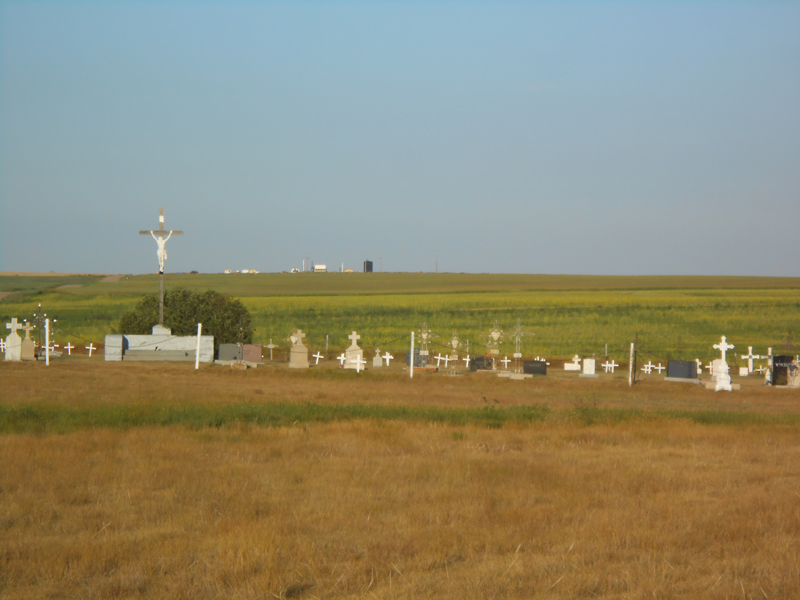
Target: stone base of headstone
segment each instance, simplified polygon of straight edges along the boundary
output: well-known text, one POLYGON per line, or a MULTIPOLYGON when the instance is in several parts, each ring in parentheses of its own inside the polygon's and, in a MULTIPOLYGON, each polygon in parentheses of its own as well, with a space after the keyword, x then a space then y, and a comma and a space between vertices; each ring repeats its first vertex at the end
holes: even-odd
POLYGON ((581 365, 576 363, 565 363, 564 366, 564 370, 567 371, 580 371, 581 369, 581 365))
MULTIPOLYGON (((161 333, 155 335, 130 335, 110 334, 105 336, 104 355, 106 361, 195 361, 197 342, 197 336, 174 336, 161 333)), ((214 340, 213 336, 202 335, 200 342, 200 363, 214 363, 214 340)), ((170 331, 164 327, 161 331, 170 331)), ((154 326, 154 330, 160 326, 154 326)))
POLYGON ((747 376, 749 375, 749 371, 748 367, 740 367, 739 372, 739 376, 747 376))
POLYGON ((581 378, 599 378, 599 375, 597 374, 586 373, 582 373, 578 376, 581 378))
POLYGON ((700 379, 694 378, 672 377, 666 376, 668 377, 664 377, 664 381, 669 382, 687 383, 700 385, 704 383, 700 379))
POLYGON ((507 378, 511 377, 512 373, 508 371, 501 371, 496 373, 496 375, 499 377, 507 378))
MULTIPOLYGON (((704 387, 708 390, 712 390, 716 391, 719 381, 713 382, 706 382, 704 387)), ((730 387, 732 391, 736 391, 741 389, 741 384, 736 384, 730 383, 730 387)), ((724 389, 723 387, 719 389, 724 389)))
POLYGON ((528 379, 533 377, 533 375, 524 373, 512 373, 509 378, 512 380, 521 380, 528 379))

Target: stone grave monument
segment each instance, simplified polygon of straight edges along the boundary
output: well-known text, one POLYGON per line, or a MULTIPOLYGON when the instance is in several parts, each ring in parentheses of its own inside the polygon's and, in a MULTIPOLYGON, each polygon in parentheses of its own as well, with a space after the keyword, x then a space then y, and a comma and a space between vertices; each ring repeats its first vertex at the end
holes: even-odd
POLYGON ((735 346, 727 343, 726 337, 722 336, 720 343, 712 347, 721 351, 721 358, 713 361, 711 370, 712 376, 712 381, 706 385, 706 389, 713 389, 716 391, 730 391, 741 388, 738 384, 732 385, 726 358, 727 350, 733 350, 735 346))
POLYGON ((308 350, 306 346, 302 343, 302 339, 306 336, 301 330, 297 330, 291 337, 293 344, 290 350, 289 368, 300 368, 305 369, 309 368, 308 350))
POLYGON ((698 378, 698 373, 700 364, 699 360, 693 361, 685 361, 669 360, 667 366, 667 374, 664 380, 666 381, 694 383, 698 384, 702 382, 698 378))
POLYGON ((23 326, 17 322, 17 318, 13 317, 10 322, 6 324, 6 328, 10 330, 10 334, 5 338, 5 360, 10 361, 21 361, 21 339, 17 332, 17 330, 23 326))
POLYGON ((565 371, 580 371, 581 367, 580 363, 581 359, 579 355, 576 354, 572 359, 571 363, 565 361, 564 368, 565 371))
POLYGON ((372 364, 373 368, 379 368, 383 367, 383 360, 380 354, 380 349, 376 349, 376 354, 373 358, 372 360, 372 364))
POLYGON ((363 350, 358 346, 357 342, 361 337, 355 330, 348 337, 351 341, 351 345, 346 349, 345 354, 346 358, 344 368, 347 369, 355 369, 360 371, 359 364, 366 364, 363 360, 363 350), (363 361, 360 363, 357 361, 363 361))
POLYGON ((583 371, 579 377, 586 378, 596 378, 600 376, 596 372, 596 358, 587 358, 583 360, 583 371))
MULTIPOLYGON (((195 362, 197 349, 197 336, 173 336, 170 328, 160 325, 153 325, 151 335, 127 334, 109 334, 105 336, 104 349, 104 361, 180 361, 195 362)), ((214 363, 214 337, 210 335, 200 335, 200 351, 199 362, 206 363, 214 363)), ((86 347, 90 355, 95 348, 91 345, 86 347)))
POLYGON ((30 325, 27 323, 19 328, 25 331, 25 337, 21 342, 21 351, 20 356, 22 361, 32 361, 36 359, 35 354, 35 345, 29 333, 36 327, 34 325, 30 325))

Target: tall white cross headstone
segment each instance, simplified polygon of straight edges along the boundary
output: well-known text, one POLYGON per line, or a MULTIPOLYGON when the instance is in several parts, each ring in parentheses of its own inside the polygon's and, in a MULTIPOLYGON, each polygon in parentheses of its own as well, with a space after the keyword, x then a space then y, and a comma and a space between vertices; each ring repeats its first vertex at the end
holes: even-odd
POLYGON ((5 360, 10 361, 21 361, 21 345, 22 341, 17 331, 18 330, 23 328, 24 326, 18 322, 16 317, 13 317, 10 322, 6 324, 6 328, 10 330, 10 332, 5 341, 5 360))
POLYGON ((721 351, 721 357, 722 361, 726 362, 726 354, 727 350, 735 349, 735 346, 727 343, 726 336, 722 336, 720 344, 716 344, 712 347, 721 351))

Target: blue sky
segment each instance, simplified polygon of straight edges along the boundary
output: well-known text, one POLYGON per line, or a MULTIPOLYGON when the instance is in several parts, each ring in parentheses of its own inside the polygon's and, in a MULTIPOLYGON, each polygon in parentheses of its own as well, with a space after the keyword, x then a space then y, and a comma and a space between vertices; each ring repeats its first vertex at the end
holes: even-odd
POLYGON ((332 268, 357 268, 368 258, 387 271, 434 271, 471 272, 629 274, 800 275, 800 2, 13 2, 0 1, 0 271, 145 273, 157 270, 155 242, 137 231, 157 227, 158 207, 165 207, 166 225, 186 232, 168 243, 167 271, 246 269, 277 271, 300 267, 304 256, 332 268))

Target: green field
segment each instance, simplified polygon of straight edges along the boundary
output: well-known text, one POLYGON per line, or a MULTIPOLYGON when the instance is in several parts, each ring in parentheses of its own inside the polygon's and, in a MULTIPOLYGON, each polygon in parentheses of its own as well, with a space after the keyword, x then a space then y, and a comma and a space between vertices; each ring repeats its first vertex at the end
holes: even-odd
MULTIPOLYGON (((710 277, 609 277, 587 276, 375 273, 373 274, 166 275, 166 289, 180 286, 199 291, 213 289, 239 298, 253 314, 256 342, 284 344, 277 356, 284 356, 292 328, 303 328, 312 351, 324 347, 326 334, 333 352, 348 345, 347 334, 355 328, 361 335, 360 345, 369 351, 377 347, 397 353, 408 348, 408 334, 426 324, 438 336, 433 351, 441 351, 455 331, 462 341, 470 340, 470 354, 483 354, 487 335, 496 320, 507 335, 500 352, 511 355, 514 350, 509 334, 519 319, 526 332, 521 349, 526 356, 570 357, 574 354, 604 354, 606 343, 612 358, 625 359, 631 341, 638 337, 640 356, 654 360, 710 358, 717 354, 711 347, 723 334, 743 352, 751 345, 758 354, 770 347, 779 354, 788 340, 800 333, 800 278, 710 277)), ((93 276, 51 277, 0 276, 0 290, 17 292, 0 302, 0 315, 6 323, 10 317, 29 318, 41 302, 44 311, 58 318, 58 341, 97 343, 116 328, 120 314, 134 306, 142 294, 158 292, 157 275, 142 275, 105 283, 93 276)))

